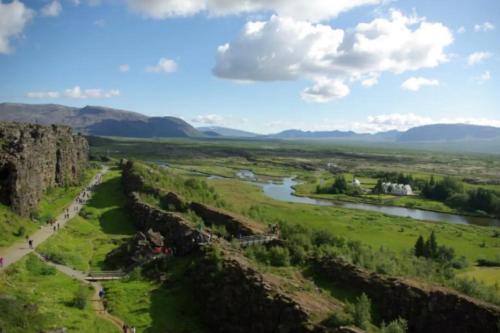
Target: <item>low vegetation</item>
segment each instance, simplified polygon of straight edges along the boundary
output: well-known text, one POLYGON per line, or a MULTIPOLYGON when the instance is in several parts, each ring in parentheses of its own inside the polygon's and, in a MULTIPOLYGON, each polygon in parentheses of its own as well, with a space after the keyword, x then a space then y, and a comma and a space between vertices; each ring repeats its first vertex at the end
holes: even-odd
POLYGON ((51 329, 64 328, 71 332, 91 332, 114 333, 118 331, 114 325, 98 317, 90 305, 90 300, 93 293, 92 289, 65 275, 48 266, 33 255, 29 255, 23 259, 7 269, 7 271, 0 275, 0 309, 2 310, 0 318, 0 328, 7 332, 22 333, 33 333, 51 329), (78 299, 74 296, 78 295, 78 299))
POLYGON ((133 223, 126 211, 124 206, 126 201, 121 185, 120 172, 116 169, 110 171, 103 179, 102 183, 98 186, 94 195, 78 216, 72 219, 65 228, 51 237, 49 241, 38 247, 38 251, 55 262, 68 265, 78 270, 84 271, 104 269, 104 259, 106 254, 119 245, 134 233, 133 223))

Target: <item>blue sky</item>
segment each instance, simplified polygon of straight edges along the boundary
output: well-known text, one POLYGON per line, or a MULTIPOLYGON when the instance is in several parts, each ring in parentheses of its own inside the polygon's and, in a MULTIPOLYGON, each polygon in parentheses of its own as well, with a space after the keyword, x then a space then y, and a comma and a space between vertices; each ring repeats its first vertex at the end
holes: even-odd
POLYGON ((435 122, 464 122, 500 126, 499 94, 500 88, 500 2, 496 0, 385 1, 381 0, 296 0, 287 3, 283 0, 249 0, 243 8, 241 2, 194 0, 79 0, 0 0, 0 102, 53 103, 75 106, 100 105, 131 110, 154 116, 177 115, 197 126, 219 125, 266 133, 292 128, 311 130, 349 129, 364 132, 399 129, 435 122))

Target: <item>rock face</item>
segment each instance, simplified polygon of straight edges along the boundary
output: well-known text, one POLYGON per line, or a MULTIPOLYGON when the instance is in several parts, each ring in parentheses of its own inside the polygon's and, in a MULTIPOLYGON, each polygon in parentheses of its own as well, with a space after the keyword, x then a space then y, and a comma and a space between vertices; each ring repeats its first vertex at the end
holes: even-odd
POLYGON ((267 282, 263 275, 246 265, 242 260, 231 258, 216 258, 208 253, 197 266, 193 285, 196 290, 197 300, 200 305, 204 320, 213 332, 242 333, 258 332, 265 333, 277 332, 290 333, 314 332, 314 326, 310 324, 308 314, 301 306, 267 282))
POLYGON ((11 207, 14 211, 23 216, 27 216, 34 211, 42 195, 47 188, 55 186, 76 185, 80 179, 81 172, 85 167, 88 157, 88 144, 85 138, 79 135, 74 135, 69 127, 59 126, 46 127, 37 125, 0 122, 0 202, 11 207))
POLYGON ((326 277, 340 286, 365 292, 376 304, 382 318, 387 322, 401 317, 407 320, 409 325, 409 332, 448 333, 491 333, 498 332, 498 324, 500 320, 500 308, 494 305, 479 301, 443 287, 434 286, 405 279, 388 277, 374 273, 370 273, 338 258, 326 257, 315 261, 315 267, 326 277))
POLYGON ((151 229, 159 233, 164 237, 164 241, 166 246, 174 248, 179 255, 190 253, 199 248, 199 244, 207 241, 209 235, 202 231, 197 229, 189 222, 182 217, 174 213, 163 211, 147 204, 141 201, 137 193, 134 192, 129 195, 129 205, 130 211, 139 230, 147 230, 151 229))

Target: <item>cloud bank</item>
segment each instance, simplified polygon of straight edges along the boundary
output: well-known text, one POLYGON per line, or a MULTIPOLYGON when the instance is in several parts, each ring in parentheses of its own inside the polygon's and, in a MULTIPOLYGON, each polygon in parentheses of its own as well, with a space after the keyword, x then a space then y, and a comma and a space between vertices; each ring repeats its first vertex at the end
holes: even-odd
POLYGON ((173 17, 191 16, 199 13, 204 12, 212 16, 235 15, 239 14, 266 11, 272 12, 280 16, 289 17, 300 20, 318 21, 327 20, 335 17, 344 12, 360 6, 381 4, 384 0, 334 0, 330 1, 320 0, 245 0, 241 1, 221 0, 126 0, 130 10, 140 13, 145 16, 157 19, 163 19, 173 17))
POLYGON ((317 24, 273 15, 268 21, 249 21, 235 40, 218 47, 216 62, 213 72, 218 78, 243 81, 277 81, 306 79, 314 82, 313 86, 304 90, 301 95, 305 100, 323 102, 349 95, 349 85, 357 81, 365 81, 365 86, 377 84, 375 79, 383 72, 400 73, 426 68, 433 68, 449 60, 444 48, 453 43, 453 33, 441 23, 428 22, 425 18, 405 15, 400 11, 392 10, 387 18, 379 18, 367 23, 361 23, 351 30, 336 29, 329 25, 317 24))
POLYGON ((58 98, 81 99, 106 99, 114 97, 120 96, 120 91, 116 89, 109 90, 97 89, 83 89, 79 86, 75 86, 75 87, 67 89, 62 92, 54 91, 41 91, 29 92, 25 95, 29 98, 40 99, 54 99, 58 98))
POLYGON ((6 54, 10 53, 14 50, 10 44, 11 39, 20 36, 28 22, 34 17, 34 11, 26 7, 22 2, 15 0, 9 3, 3 3, 3 0, 0 0, 0 53, 6 54))

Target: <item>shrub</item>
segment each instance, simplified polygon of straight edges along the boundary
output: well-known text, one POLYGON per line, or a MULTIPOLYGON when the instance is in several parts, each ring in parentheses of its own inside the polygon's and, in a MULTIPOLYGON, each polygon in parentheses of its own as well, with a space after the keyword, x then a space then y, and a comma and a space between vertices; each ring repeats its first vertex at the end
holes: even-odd
POLYGON ((136 267, 127 275, 127 279, 130 281, 137 281, 142 279, 142 271, 140 267, 136 267))
POLYGON ((209 228, 213 231, 211 232, 221 237, 226 238, 229 236, 229 233, 224 225, 218 225, 214 224, 209 228))
POLYGON ((288 249, 283 247, 276 246, 269 248, 269 261, 271 265, 276 266, 289 266, 290 264, 290 254, 288 249))
POLYGON ((24 226, 20 226, 16 233, 14 235, 18 237, 21 237, 25 235, 26 233, 26 228, 24 226))
POLYGON ((74 294, 71 304, 72 306, 82 310, 86 308, 87 302, 87 293, 88 293, 84 286, 80 286, 74 294))
POLYGON ((348 326, 353 324, 354 320, 352 314, 348 313, 344 311, 340 311, 334 313, 327 319, 326 324, 328 327, 337 328, 343 326, 348 326))
POLYGON ((366 329, 370 326, 371 320, 371 301, 364 292, 360 297, 358 297, 354 306, 354 310, 353 317, 355 325, 361 328, 366 329))
POLYGON ((380 333, 406 333, 408 328, 407 321, 403 319, 399 318, 389 323, 389 325, 385 326, 385 322, 384 324, 383 322, 380 330, 380 333))

